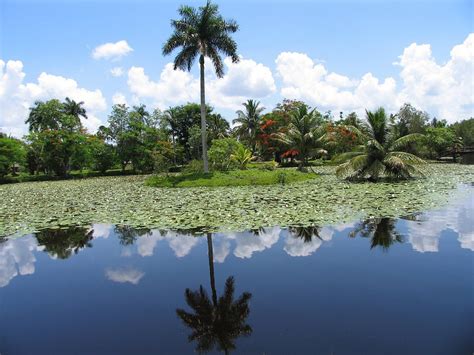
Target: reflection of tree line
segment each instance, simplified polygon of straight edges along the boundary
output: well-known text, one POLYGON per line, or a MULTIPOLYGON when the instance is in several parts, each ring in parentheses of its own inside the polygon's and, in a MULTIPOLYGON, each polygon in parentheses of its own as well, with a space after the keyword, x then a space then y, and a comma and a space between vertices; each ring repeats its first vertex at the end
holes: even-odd
MULTIPOLYGON (((52 256, 61 259, 66 259, 83 249, 92 247, 93 229, 89 227, 73 227, 65 229, 51 229, 41 231, 35 234, 39 246, 41 246, 52 256)), ((349 237, 354 238, 358 236, 369 239, 371 248, 380 247, 386 251, 394 244, 403 242, 403 236, 396 230, 396 219, 390 218, 370 218, 359 223, 349 232, 349 237)), ((139 237, 148 236, 152 234, 152 230, 145 228, 135 228, 127 226, 121 226, 117 225, 113 229, 121 245, 133 245, 139 237)), ((321 228, 316 226, 296 227, 289 227, 288 232, 294 238, 300 239, 305 243, 309 243, 316 239, 322 240, 320 234, 321 228)), ((205 234, 200 228, 195 230, 174 230, 178 235, 201 236, 205 234)), ((258 236, 264 229, 255 229, 249 232, 258 236)), ((408 220, 418 220, 418 216, 408 216, 402 218, 408 220)), ((0 243, 6 239, 0 238, 0 243)), ((159 233, 166 234, 164 230, 159 233)))

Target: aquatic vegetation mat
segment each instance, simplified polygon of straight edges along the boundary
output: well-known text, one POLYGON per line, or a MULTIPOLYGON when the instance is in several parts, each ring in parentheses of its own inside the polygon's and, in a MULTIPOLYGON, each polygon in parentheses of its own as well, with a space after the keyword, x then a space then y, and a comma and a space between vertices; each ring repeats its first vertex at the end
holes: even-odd
POLYGON ((396 183, 351 183, 335 178, 334 167, 319 167, 315 169, 322 174, 318 178, 302 182, 282 185, 175 189, 145 186, 146 176, 103 177, 80 180, 23 183, 0 186, 0 236, 19 235, 44 229, 86 225, 93 223, 110 223, 135 227, 183 229, 202 228, 214 231, 221 230, 241 231, 265 226, 312 225, 322 225, 350 221, 371 216, 376 217, 397 217, 441 206, 449 201, 459 183, 474 183, 474 166, 445 164, 430 164, 425 167, 427 178, 396 183))

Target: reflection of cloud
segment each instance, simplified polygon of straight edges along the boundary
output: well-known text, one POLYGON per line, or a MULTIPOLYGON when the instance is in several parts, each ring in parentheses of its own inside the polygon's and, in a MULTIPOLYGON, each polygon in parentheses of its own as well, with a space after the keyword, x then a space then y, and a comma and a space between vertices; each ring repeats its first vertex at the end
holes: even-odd
POLYGON ((139 237, 136 242, 137 246, 137 250, 139 254, 140 255, 144 257, 147 256, 152 256, 156 245, 159 240, 163 239, 163 238, 158 231, 154 231, 150 234, 149 234, 139 237))
POLYGON ((92 227, 93 233, 93 237, 96 238, 102 238, 107 239, 113 230, 113 226, 112 225, 102 224, 94 224, 92 227))
POLYGON ((472 232, 470 233, 460 233, 458 239, 460 243, 462 248, 472 250, 470 251, 474 251, 474 233, 472 232))
POLYGON ((451 229, 458 234, 458 240, 462 248, 469 249, 474 251, 474 229, 472 219, 474 212, 474 201, 472 193, 468 193, 467 199, 458 200, 442 210, 430 211, 422 215, 422 222, 416 222, 408 221, 408 240, 412 245, 414 250, 421 252, 437 252, 440 237, 442 232, 447 229, 451 229))
POLYGON ((105 270, 105 274, 108 279, 115 282, 122 283, 127 283, 127 282, 132 284, 137 285, 145 273, 137 269, 131 268, 118 268, 114 269, 110 268, 105 270))
POLYGON ((173 232, 169 232, 166 236, 170 247, 175 253, 176 257, 183 257, 189 254, 192 248, 197 244, 200 239, 198 237, 187 235, 180 235, 173 232))
POLYGON ((271 228, 266 228, 260 231, 258 236, 253 235, 248 233, 235 235, 236 247, 234 251, 234 256, 241 258, 250 258, 254 252, 259 252, 271 247, 278 241, 281 230, 279 227, 275 227, 271 228))
POLYGON ((289 232, 286 236, 284 250, 291 256, 308 256, 315 252, 322 244, 322 240, 316 237, 314 237, 310 242, 306 242, 301 238, 297 238, 293 237, 289 232))
POLYGON ((224 236, 218 236, 220 237, 216 237, 213 239, 214 253, 214 261, 219 263, 223 263, 228 255, 230 251, 230 241, 224 236))
POLYGON ((31 235, 15 239, 8 240, 0 244, 0 287, 7 286, 12 279, 19 274, 22 275, 29 275, 35 273, 35 263, 36 259, 33 253, 33 251, 37 250, 37 243, 35 238, 31 235))

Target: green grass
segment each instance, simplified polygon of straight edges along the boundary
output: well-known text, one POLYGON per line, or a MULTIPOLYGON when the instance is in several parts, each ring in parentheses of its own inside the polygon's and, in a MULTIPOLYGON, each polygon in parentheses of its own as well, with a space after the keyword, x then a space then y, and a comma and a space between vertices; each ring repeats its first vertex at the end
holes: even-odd
POLYGON ((153 176, 146 180, 146 185, 157 187, 176 187, 180 188, 191 187, 209 187, 232 186, 266 185, 279 184, 284 184, 305 181, 316 177, 315 173, 303 173, 293 169, 261 170, 252 169, 250 170, 238 170, 226 172, 213 172, 206 174, 202 173, 153 176))

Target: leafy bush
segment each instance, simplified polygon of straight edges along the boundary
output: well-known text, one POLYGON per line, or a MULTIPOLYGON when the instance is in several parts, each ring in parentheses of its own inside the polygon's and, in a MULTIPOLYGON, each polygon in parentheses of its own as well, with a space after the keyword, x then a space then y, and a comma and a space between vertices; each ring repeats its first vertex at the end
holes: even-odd
POLYGON ((231 156, 241 147, 243 147, 242 144, 233 138, 224 138, 222 139, 216 139, 212 141, 212 145, 208 152, 209 161, 210 161, 213 169, 220 171, 226 171, 232 169, 236 165, 231 156))
POLYGON ((185 167, 183 170, 183 173, 187 174, 191 174, 202 173, 204 172, 203 162, 200 160, 191 160, 185 167))

